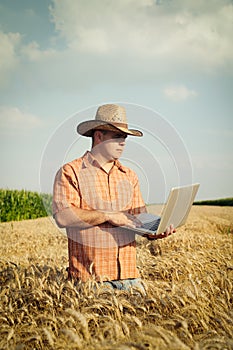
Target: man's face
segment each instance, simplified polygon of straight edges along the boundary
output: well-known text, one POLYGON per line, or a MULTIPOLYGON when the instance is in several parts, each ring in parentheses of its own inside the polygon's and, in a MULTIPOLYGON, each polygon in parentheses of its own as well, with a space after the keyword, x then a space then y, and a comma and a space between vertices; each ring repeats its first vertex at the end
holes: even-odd
POLYGON ((97 147, 99 147, 99 150, 103 156, 109 160, 109 161, 119 159, 124 149, 126 141, 125 141, 127 137, 127 134, 121 132, 107 131, 100 131, 100 142, 97 147))

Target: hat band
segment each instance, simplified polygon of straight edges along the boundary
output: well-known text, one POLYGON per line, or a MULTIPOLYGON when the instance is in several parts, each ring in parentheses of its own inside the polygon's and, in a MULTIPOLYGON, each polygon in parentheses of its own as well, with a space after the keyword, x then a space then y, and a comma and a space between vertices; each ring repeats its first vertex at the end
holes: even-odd
MULTIPOLYGON (((108 124, 113 125, 117 127, 120 127, 128 129, 128 124, 124 123, 115 122, 100 120, 99 121, 104 122, 105 125, 105 123, 108 124)), ((95 120, 97 121, 99 120, 95 120)))

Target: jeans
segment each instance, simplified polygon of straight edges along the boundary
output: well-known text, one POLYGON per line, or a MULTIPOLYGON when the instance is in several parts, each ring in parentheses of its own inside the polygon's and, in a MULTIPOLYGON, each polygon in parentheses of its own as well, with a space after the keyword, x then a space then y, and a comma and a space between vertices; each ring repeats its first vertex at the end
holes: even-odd
POLYGON ((104 281, 103 284, 108 287, 114 289, 129 291, 133 288, 137 289, 144 295, 146 295, 146 292, 140 278, 134 278, 130 279, 118 280, 108 281, 104 281))

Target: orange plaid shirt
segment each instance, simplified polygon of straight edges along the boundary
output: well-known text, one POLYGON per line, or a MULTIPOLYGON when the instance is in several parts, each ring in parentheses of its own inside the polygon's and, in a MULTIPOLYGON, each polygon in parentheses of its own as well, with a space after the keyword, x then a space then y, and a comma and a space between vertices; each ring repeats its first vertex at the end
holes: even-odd
MULTIPOLYGON (((137 175, 130 169, 124 166, 117 160, 109 173, 105 172, 89 151, 84 156, 64 165, 56 174, 54 185, 53 202, 53 215, 66 208, 72 208, 72 206, 88 210, 113 211, 123 211, 134 215, 146 211, 145 204, 142 198, 139 186, 137 175)), ((69 274, 71 277, 86 281, 92 276, 98 281, 111 280, 115 280, 139 277, 136 265, 136 248, 135 235, 132 231, 126 230, 121 227, 117 227, 106 222, 97 226, 89 226, 84 229, 77 227, 67 227, 69 262, 69 274)))

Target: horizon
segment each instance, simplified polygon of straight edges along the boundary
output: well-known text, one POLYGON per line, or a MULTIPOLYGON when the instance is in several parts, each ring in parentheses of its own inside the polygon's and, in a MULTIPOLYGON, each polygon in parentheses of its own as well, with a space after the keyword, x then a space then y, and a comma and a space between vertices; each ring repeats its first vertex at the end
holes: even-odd
MULTIPOLYGON (((0 188, 0 191, 20 191, 31 192, 39 194, 40 196, 47 195, 54 195, 51 193, 46 193, 32 190, 23 188, 20 189, 16 188, 0 188)), ((233 199, 233 195, 228 196, 223 198, 209 198, 194 200, 193 204, 201 202, 211 201, 228 200, 233 199)), ((167 202, 166 201, 164 202, 158 202, 150 203, 146 203, 146 206, 155 205, 163 205, 167 202)))

